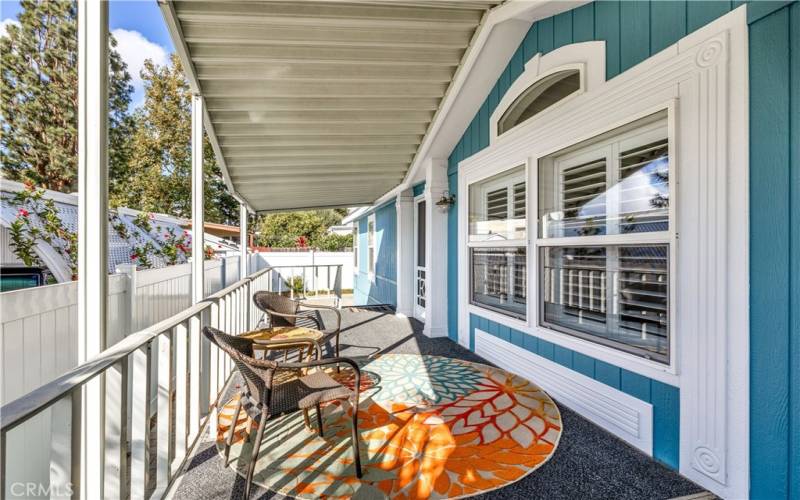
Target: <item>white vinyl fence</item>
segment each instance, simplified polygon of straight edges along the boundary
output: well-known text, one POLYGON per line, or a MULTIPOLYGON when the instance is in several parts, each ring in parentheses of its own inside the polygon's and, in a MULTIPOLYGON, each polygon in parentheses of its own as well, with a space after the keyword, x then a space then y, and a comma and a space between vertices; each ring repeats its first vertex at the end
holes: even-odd
MULTIPOLYGON (((9 292, 0 293, 0 405, 4 405, 53 380, 77 365, 77 281, 9 292)), ((183 264, 160 269, 136 270, 131 266, 120 266, 117 274, 109 276, 108 348, 130 334, 139 331, 188 309, 191 305, 191 264, 183 264)), ((250 274, 271 266, 277 269, 260 280, 261 286, 277 291, 286 290, 291 277, 302 276, 306 291, 314 290, 323 293, 352 288, 353 253, 312 252, 294 253, 251 253, 248 266, 250 274)), ((47 484, 50 478, 40 477, 42 468, 36 465, 50 461, 51 440, 55 437, 51 427, 53 409, 47 409, 8 438, 7 450, 24 450, 14 454, 14 460, 7 463, 8 472, 33 483, 47 484)), ((239 281, 239 256, 229 256, 222 259, 205 261, 205 289, 209 296, 239 281)))

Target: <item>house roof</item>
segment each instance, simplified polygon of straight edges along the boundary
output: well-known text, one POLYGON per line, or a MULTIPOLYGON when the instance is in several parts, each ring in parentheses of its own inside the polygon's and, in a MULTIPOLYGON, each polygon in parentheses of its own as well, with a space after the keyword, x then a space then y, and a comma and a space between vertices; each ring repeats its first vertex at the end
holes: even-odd
POLYGON ((188 75, 192 91, 203 96, 206 104, 204 124, 228 183, 237 196, 257 212, 370 204, 402 182, 471 42, 487 11, 502 0, 326 1, 201 2, 180 0, 160 2, 174 44, 188 75))
MULTIPOLYGON (((165 244, 167 234, 183 235, 184 229, 188 224, 188 220, 164 214, 148 213, 124 207, 110 212, 108 232, 108 272, 113 273, 120 264, 136 263, 131 259, 132 254, 149 243, 159 249, 165 244), (142 214, 147 214, 151 229, 147 232, 133 221, 142 214), (123 237, 121 233, 128 235, 123 237)), ((68 281, 72 278, 68 262, 61 253, 56 250, 62 241, 56 238, 52 245, 40 240, 35 245, 36 254, 59 281, 68 281)), ((78 195, 45 190, 43 198, 53 201, 62 224, 66 230, 75 233, 78 226, 78 195)), ((8 228, 18 216, 20 207, 13 202, 12 195, 25 189, 23 184, 3 179, 0 185, 0 226, 8 228)), ((213 235, 205 234, 204 240, 216 253, 237 252, 239 247, 213 235)), ((169 264, 155 253, 150 258, 153 268, 165 267, 169 264)), ((42 228, 44 224, 35 213, 30 213, 29 218, 34 228, 42 228)), ((188 255, 181 252, 177 254, 177 263, 187 263, 188 255)), ((193 236, 189 230, 186 240, 190 241, 193 236)))

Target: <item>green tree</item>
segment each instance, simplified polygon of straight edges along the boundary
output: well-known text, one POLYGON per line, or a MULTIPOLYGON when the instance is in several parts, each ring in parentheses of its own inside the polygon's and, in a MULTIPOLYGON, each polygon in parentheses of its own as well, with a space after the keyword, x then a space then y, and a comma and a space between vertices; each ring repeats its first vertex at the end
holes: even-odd
MULTIPOLYGON (((74 191, 77 183, 77 102, 78 96, 76 3, 71 1, 22 0, 18 26, 9 25, 7 36, 0 38, 0 120, 2 124, 0 139, 0 162, 3 166, 3 176, 13 180, 26 181, 45 188, 61 191, 74 191)), ((112 174, 124 167, 128 160, 132 122, 128 113, 133 87, 125 64, 115 49, 116 41, 110 35, 109 140, 109 166, 112 174)))
MULTIPOLYGON (((269 214, 261 217, 258 223, 259 238, 258 243, 263 246, 274 247, 293 247, 298 246, 298 239, 302 237, 306 245, 310 247, 316 247, 329 250, 338 245, 332 235, 326 235, 327 228, 341 223, 346 210, 316 210, 314 211, 303 211, 269 214)), ((347 242, 344 246, 351 246, 353 238, 346 236, 347 242)))
MULTIPOLYGON (((147 60, 141 73, 144 84, 145 100, 143 106, 135 111, 134 118, 135 124, 131 147, 130 159, 124 172, 120 173, 118 186, 111 194, 112 206, 126 206, 146 211, 159 212, 184 217, 191 216, 191 94, 178 57, 173 54, 168 64, 160 66, 147 60)), ((205 195, 205 214, 208 221, 227 223, 238 223, 238 202, 227 192, 210 143, 206 137, 204 145, 205 195)))

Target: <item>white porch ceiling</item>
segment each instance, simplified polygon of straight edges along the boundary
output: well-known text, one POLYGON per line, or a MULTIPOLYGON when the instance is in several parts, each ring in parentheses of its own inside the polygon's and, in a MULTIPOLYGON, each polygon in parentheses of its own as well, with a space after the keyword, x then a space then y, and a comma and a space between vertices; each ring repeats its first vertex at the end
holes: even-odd
POLYGON ((370 204, 402 181, 485 12, 501 0, 421 1, 247 1, 243 2, 178 0, 161 5, 194 90, 204 96, 207 109, 206 126, 234 191, 256 211, 269 211, 370 204))

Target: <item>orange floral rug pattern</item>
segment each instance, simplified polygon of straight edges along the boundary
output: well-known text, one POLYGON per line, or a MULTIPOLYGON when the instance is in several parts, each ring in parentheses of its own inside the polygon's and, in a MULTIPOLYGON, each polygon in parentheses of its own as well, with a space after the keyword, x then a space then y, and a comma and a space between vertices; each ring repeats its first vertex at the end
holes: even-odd
MULTIPOLYGON (((301 411, 281 416, 267 423, 253 482, 287 496, 301 498, 341 498, 358 497, 404 499, 429 498, 454 498, 478 494, 506 486, 534 471, 552 456, 560 438, 562 425, 559 411, 549 396, 531 382, 500 369, 456 359, 432 356, 389 354, 375 358, 359 360, 362 367, 362 394, 358 411, 363 478, 359 480, 355 476, 350 438, 351 405, 347 403, 330 403, 323 408, 325 435, 321 438, 305 427, 301 411)), ((242 475, 251 454, 251 444, 247 437, 256 424, 243 415, 236 424, 235 442, 231 452, 232 464, 242 475)), ((219 450, 231 423, 235 400, 228 403, 220 413, 218 435, 219 450)), ((343 382, 352 384, 352 378, 344 368, 339 376, 343 382)))

